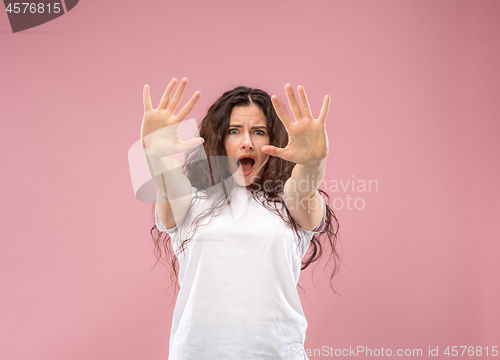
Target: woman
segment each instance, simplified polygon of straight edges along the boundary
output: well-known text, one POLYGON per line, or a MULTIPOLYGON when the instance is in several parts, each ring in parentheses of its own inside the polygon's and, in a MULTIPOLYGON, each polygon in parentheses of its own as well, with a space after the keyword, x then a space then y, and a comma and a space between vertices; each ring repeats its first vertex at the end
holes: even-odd
POLYGON ((312 117, 303 87, 298 87, 300 107, 290 84, 285 89, 295 122, 291 120, 276 96, 271 97, 263 91, 240 86, 223 94, 209 109, 199 128, 199 137, 184 142, 179 139, 176 128, 194 107, 201 94, 196 92, 178 114, 174 115, 188 82, 184 77, 172 98, 177 79, 170 81, 157 109, 152 108, 148 86, 143 87, 145 112, 141 132, 147 163, 158 190, 155 209, 155 225, 151 231, 161 258, 162 244, 168 256, 170 246, 174 252, 172 267, 179 281, 180 289, 173 317, 169 359, 307 359, 303 348, 307 324, 296 289, 300 271, 322 256, 321 234, 331 248, 330 258, 334 260, 333 278, 340 260, 336 247, 338 223, 334 213, 319 193, 329 196, 318 188, 325 174, 328 145, 325 123, 330 99, 326 96, 318 120, 312 117), (186 162, 183 167, 172 155, 186 151, 186 162))

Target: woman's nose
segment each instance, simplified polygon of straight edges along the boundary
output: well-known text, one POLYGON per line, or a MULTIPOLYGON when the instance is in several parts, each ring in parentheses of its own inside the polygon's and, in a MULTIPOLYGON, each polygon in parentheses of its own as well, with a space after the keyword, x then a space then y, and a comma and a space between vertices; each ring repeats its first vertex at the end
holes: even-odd
POLYGON ((241 144, 242 149, 253 149, 253 146, 250 135, 246 133, 243 139, 242 146, 241 144))

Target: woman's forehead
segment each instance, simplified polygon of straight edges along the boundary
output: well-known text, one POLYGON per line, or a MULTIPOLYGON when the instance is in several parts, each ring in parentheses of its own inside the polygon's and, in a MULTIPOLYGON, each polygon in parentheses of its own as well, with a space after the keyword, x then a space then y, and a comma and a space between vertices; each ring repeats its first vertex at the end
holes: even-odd
POLYGON ((230 123, 231 125, 235 124, 244 125, 247 123, 254 125, 263 125, 263 126, 267 125, 267 119, 259 106, 252 104, 248 106, 235 106, 232 110, 230 117, 230 123))

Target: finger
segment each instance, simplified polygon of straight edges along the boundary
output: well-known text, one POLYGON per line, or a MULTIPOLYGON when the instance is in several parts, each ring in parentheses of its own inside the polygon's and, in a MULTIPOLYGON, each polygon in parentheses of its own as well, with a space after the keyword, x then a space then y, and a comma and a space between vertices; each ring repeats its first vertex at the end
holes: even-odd
POLYGON ((324 124, 327 116, 330 104, 330 97, 327 95, 326 94, 323 104, 318 120, 323 122, 324 124))
POLYGON ((266 154, 283 158, 282 156, 283 156, 286 151, 282 148, 278 148, 274 146, 270 145, 264 145, 266 146, 262 146, 261 151, 265 153, 266 154))
POLYGON ((179 149, 178 148, 179 152, 183 152, 187 150, 195 147, 200 145, 204 143, 204 139, 200 137, 199 137, 188 140, 184 141, 183 141, 178 145, 179 149))
POLYGON ((168 85, 160 101, 160 103, 158 107, 158 109, 163 110, 165 110, 167 106, 168 102, 169 104, 171 94, 177 83, 177 79, 175 78, 173 78, 168 85))
POLYGON ((277 96, 273 95, 271 98, 274 107, 277 114, 279 118, 282 122, 284 124, 285 128, 288 128, 292 123, 292 122, 288 115, 286 111, 283 107, 277 96))
POLYGON ((285 91, 288 99, 289 105, 296 121, 300 121, 303 118, 301 113, 300 108, 295 97, 292 86, 290 84, 286 84, 285 87, 285 91))
POLYGON ((187 83, 188 82, 187 78, 183 78, 180 83, 166 110, 167 110, 172 114, 173 114, 181 100, 187 83))
POLYGON ((302 114, 303 112, 304 117, 309 118, 313 118, 311 113, 309 105, 305 91, 304 87, 300 85, 298 88, 298 91, 302 109, 302 114))
POLYGON ((177 120, 177 121, 181 121, 191 112, 199 98, 200 98, 201 94, 199 91, 197 91, 180 111, 176 116, 177 120))
POLYGON ((149 85, 146 84, 143 89, 143 100, 145 112, 147 112, 153 110, 152 108, 150 95, 149 90, 149 85))

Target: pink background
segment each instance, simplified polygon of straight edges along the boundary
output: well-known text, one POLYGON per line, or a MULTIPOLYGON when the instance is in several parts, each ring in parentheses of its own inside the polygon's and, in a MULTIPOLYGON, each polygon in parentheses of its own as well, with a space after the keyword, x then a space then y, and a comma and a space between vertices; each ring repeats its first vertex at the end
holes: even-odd
POLYGON ((135 200, 127 162, 129 147, 138 140, 143 111, 142 86, 150 83, 155 107, 171 77, 189 78, 188 92, 201 91, 202 97, 191 115, 200 121, 209 106, 223 91, 240 84, 259 87, 284 99, 284 84, 304 85, 316 116, 326 93, 333 98, 328 120, 330 147, 327 180, 378 180, 378 192, 330 192, 330 197, 362 197, 366 204, 363 210, 338 209, 345 264, 335 282, 341 297, 328 289, 328 273, 319 266, 304 271, 299 282, 307 292, 300 295, 309 326, 305 348, 368 346, 372 349, 423 349, 425 359, 429 346, 443 352, 446 346, 500 346, 499 233, 499 163, 500 5, 499 1, 112 1, 81 1, 71 12, 45 25, 12 35, 6 13, 0 14, 1 82, 0 133, 2 176, 0 278, 0 358, 21 360, 166 359, 173 308, 166 267, 151 268, 155 260, 149 231, 152 224, 151 205, 135 200))

